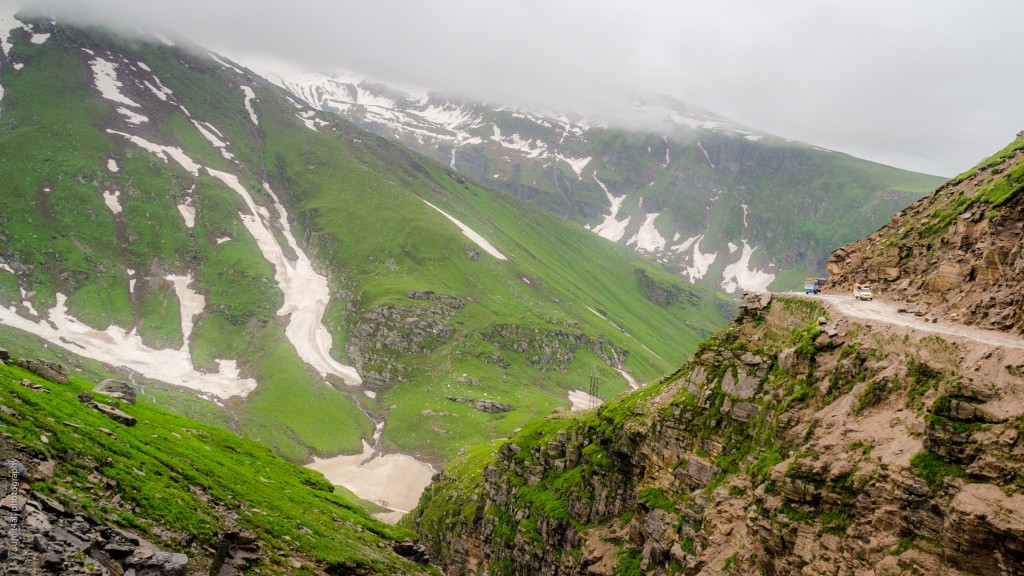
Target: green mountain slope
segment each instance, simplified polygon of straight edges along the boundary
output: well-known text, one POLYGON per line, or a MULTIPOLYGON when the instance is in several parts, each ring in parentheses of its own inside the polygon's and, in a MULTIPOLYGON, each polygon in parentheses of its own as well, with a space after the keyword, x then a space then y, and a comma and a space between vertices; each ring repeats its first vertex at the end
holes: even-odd
POLYGON ((316 117, 292 103, 280 89, 196 48, 112 36, 39 20, 32 30, 52 34, 43 44, 31 43, 26 28, 11 30, 12 51, 4 56, 0 173, 6 207, 0 215, 0 331, 21 346, 40 346, 16 327, 65 348, 86 370, 102 369, 134 381, 167 405, 261 442, 292 461, 357 452, 364 439, 380 451, 403 451, 433 462, 445 461, 466 446, 505 435, 536 417, 569 406, 568 391, 586 388, 591 373, 600 377, 599 395, 605 399, 629 388, 619 369, 643 382, 686 359, 702 336, 724 323, 732 304, 720 296, 687 285, 658 265, 520 200, 448 173, 444 167, 332 117, 316 117), (508 260, 498 260, 427 201, 489 241, 508 260), (451 398, 509 404, 511 412, 486 412, 451 398), (203 404, 183 391, 216 401, 203 404), (356 368, 360 385, 342 365, 356 368))
MULTIPOLYGON (((334 487, 317 473, 282 461, 266 448, 224 430, 169 413, 143 399, 134 405, 122 404, 119 409, 138 420, 132 427, 116 422, 80 401, 77 395, 92 390, 94 384, 72 377, 69 384, 56 384, 15 365, 0 365, 0 455, 5 460, 4 496, 20 492, 20 500, 48 501, 50 520, 46 525, 19 515, 15 528, 21 546, 14 545, 5 529, 4 567, 21 574, 34 574, 46 550, 57 551, 69 535, 45 527, 76 515, 90 520, 75 521, 78 531, 107 530, 104 526, 123 528, 162 547, 189 555, 188 574, 237 572, 210 571, 213 565, 240 559, 235 569, 264 574, 417 574, 436 573, 402 558, 389 548, 410 535, 374 520, 344 497, 334 493, 334 487), (13 487, 7 463, 14 459, 29 472, 13 487), (246 554, 218 555, 241 543, 246 554), (42 391, 21 385, 25 379, 42 391)), ((109 547, 93 545, 89 551, 65 554, 64 570, 91 566, 97 574, 104 551, 116 560, 124 559, 109 547)), ((117 399, 96 393, 94 401, 110 405, 117 399)))
POLYGON ((943 178, 906 171, 757 131, 667 97, 632 104, 610 113, 619 119, 612 122, 469 102, 437 93, 408 93, 381 83, 349 75, 323 76, 267 70, 261 72, 313 108, 336 114, 442 162, 457 171, 589 227, 603 237, 676 266, 680 275, 700 285, 727 292, 796 288, 807 275, 821 276, 829 252, 876 229, 891 215, 941 184, 943 178))

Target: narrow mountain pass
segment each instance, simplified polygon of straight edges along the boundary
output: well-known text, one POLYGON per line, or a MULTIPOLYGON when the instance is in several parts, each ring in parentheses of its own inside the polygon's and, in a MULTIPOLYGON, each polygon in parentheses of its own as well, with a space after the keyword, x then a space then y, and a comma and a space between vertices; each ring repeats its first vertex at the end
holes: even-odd
POLYGON ((988 345, 1019 349, 1024 349, 1024 338, 1012 334, 963 325, 938 322, 933 322, 926 316, 919 316, 901 309, 897 304, 881 300, 859 301, 850 296, 831 294, 812 295, 795 292, 791 292, 784 295, 807 298, 821 302, 828 308, 839 312, 848 317, 910 328, 916 330, 962 338, 988 345))

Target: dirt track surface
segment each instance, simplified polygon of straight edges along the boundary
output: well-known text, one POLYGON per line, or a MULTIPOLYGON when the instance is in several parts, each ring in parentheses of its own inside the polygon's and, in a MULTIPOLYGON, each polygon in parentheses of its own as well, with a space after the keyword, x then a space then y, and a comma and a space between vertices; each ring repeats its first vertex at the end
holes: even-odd
POLYGON ((989 345, 1009 348, 1024 349, 1024 339, 1009 333, 982 329, 964 325, 939 322, 933 323, 911 313, 899 312, 895 305, 881 300, 859 301, 850 296, 825 294, 811 295, 798 292, 790 292, 783 295, 801 297, 815 300, 825 303, 831 308, 849 317, 885 323, 910 328, 916 330, 964 338, 989 345))

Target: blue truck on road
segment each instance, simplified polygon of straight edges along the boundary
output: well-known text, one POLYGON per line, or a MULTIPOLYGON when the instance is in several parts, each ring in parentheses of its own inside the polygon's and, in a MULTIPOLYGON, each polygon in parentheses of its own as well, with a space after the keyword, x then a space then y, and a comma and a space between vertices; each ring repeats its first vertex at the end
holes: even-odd
POLYGON ((806 294, 818 294, 828 281, 826 278, 806 278, 804 284, 804 290, 806 294))

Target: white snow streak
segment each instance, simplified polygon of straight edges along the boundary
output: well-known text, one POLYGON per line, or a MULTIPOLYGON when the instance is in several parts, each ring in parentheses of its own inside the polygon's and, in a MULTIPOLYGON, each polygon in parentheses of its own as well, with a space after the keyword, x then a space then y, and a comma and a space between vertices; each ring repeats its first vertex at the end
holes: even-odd
POLYGON ((582 171, 592 159, 592 157, 578 158, 574 158, 555 154, 555 157, 567 163, 573 170, 577 174, 579 179, 582 180, 582 171))
POLYGON ((179 301, 181 329, 183 340, 181 351, 187 354, 189 350, 189 343, 194 327, 194 319, 205 310, 205 297, 188 287, 193 281, 191 275, 176 276, 172 275, 165 278, 172 283, 179 301))
POLYGON ((688 277, 691 282, 704 278, 717 256, 714 252, 708 253, 702 253, 700 249, 700 244, 704 238, 704 235, 700 235, 693 243, 693 253, 692 258, 693 264, 683 270, 683 274, 688 277))
POLYGON ((189 203, 177 205, 177 208, 182 217, 187 228, 193 229, 195 225, 196 209, 189 203))
POLYGON ((185 154, 180 148, 174 147, 164 146, 152 143, 140 137, 108 129, 107 132, 121 136, 127 139, 134 144, 150 152, 169 163, 168 156, 172 158, 184 168, 197 177, 201 166, 185 154))
POLYGON ((660 213, 648 213, 643 224, 637 233, 627 243, 627 245, 636 244, 636 249, 640 251, 651 252, 661 251, 665 248, 666 241, 657 230, 654 223, 660 213))
POLYGON ((10 56, 10 52, 14 45, 10 41, 10 32, 23 26, 15 17, 17 9, 5 4, 0 6, 0 48, 5 56, 10 56))
POLYGON ((245 73, 241 70, 219 57, 218 55, 212 52, 208 52, 208 55, 215 61, 220 64, 224 67, 234 71, 240 74, 245 75, 245 73))
POLYGON ((251 87, 242 85, 241 88, 244 94, 245 99, 244 102, 247 112, 248 111, 250 118, 254 125, 259 125, 258 118, 251 102, 255 99, 255 93, 251 87))
POLYGON ((101 58, 97 58, 90 63, 93 72, 95 85, 103 97, 114 102, 125 105, 135 107, 139 107, 140 105, 122 94, 119 89, 124 85, 117 78, 116 65, 113 63, 101 58))
POLYGON ((124 107, 118 107, 116 110, 126 118, 126 120, 129 124, 138 125, 149 121, 148 117, 144 116, 124 107))
POLYGON ((420 198, 424 203, 439 212, 459 227, 463 234, 489 254, 499 260, 504 261, 509 259, 500 252, 484 238, 457 219, 453 217, 424 199, 420 198))
POLYGON ((611 210, 610 214, 606 216, 603 222, 594 227, 592 231, 605 238, 614 242, 618 242, 624 235, 630 220, 628 216, 623 221, 618 221, 616 218, 621 207, 626 198, 626 195, 615 197, 611 195, 604 183, 600 181, 596 169, 593 173, 594 179, 605 193, 611 205, 611 210))
POLYGON ((702 145, 699 139, 698 138, 697 143, 697 144, 700 149, 704 154, 707 161, 711 168, 714 169, 715 167, 709 156, 707 152, 702 145))
POLYGON ((741 204, 741 206, 743 210, 743 218, 744 228, 745 228, 749 227, 748 220, 749 205, 745 204, 741 204))
POLYGON ((226 150, 228 144, 221 140, 214 132, 220 134, 219 130, 207 123, 200 123, 193 119, 192 122, 208 142, 218 150, 225 159, 233 160, 234 156, 226 150))
POLYGON ((750 259, 757 247, 752 248, 743 240, 743 250, 739 260, 725 267, 723 271, 723 278, 721 285, 725 291, 731 293, 739 289, 756 292, 765 291, 777 275, 750 268, 750 259))
POLYGON ((248 191, 243 187, 235 175, 207 168, 208 172, 241 196, 250 210, 250 214, 240 214, 243 224, 253 237, 264 256, 275 267, 275 279, 283 294, 283 304, 277 315, 290 317, 285 333, 301 358, 316 369, 325 378, 332 373, 351 385, 359 385, 362 381, 355 368, 341 364, 329 356, 334 340, 322 322, 330 297, 330 290, 326 278, 315 271, 310 260, 298 244, 292 234, 286 211, 266 182, 263 187, 273 200, 281 231, 297 258, 294 262, 286 257, 271 228, 269 212, 264 208, 256 205, 248 191))

